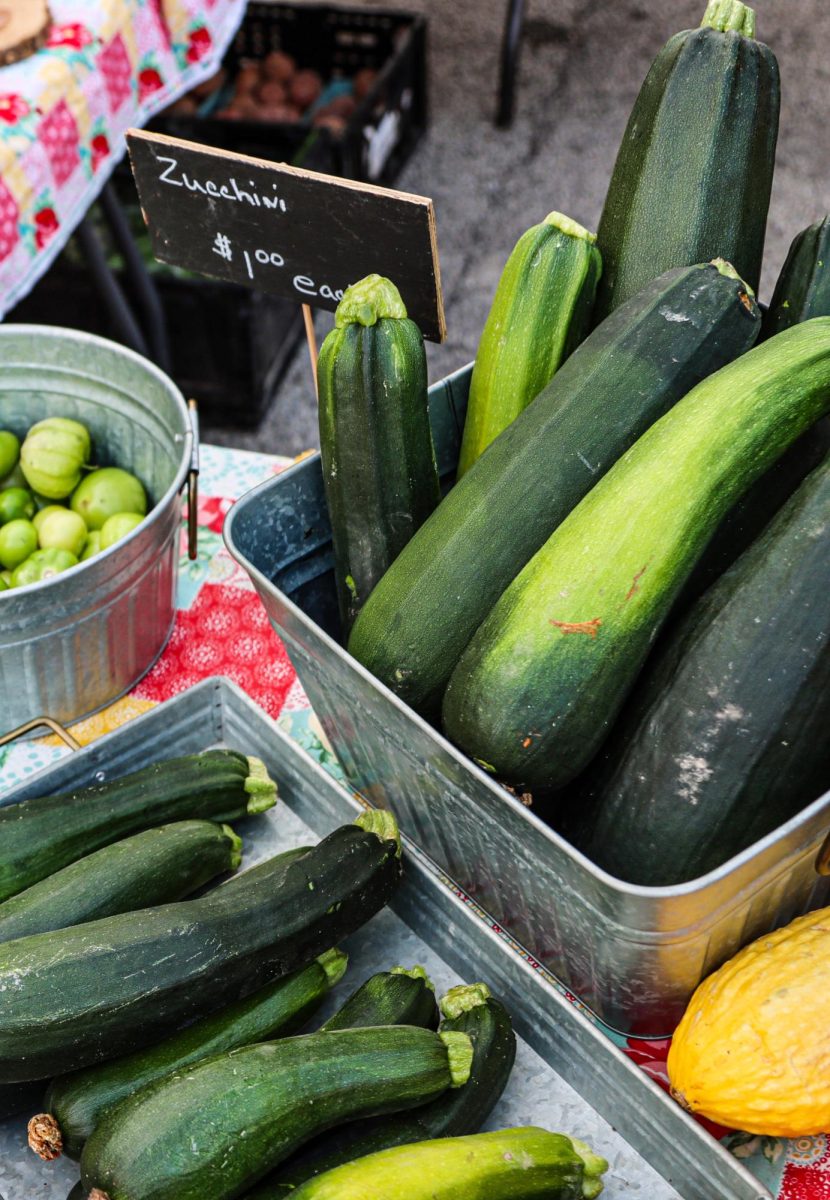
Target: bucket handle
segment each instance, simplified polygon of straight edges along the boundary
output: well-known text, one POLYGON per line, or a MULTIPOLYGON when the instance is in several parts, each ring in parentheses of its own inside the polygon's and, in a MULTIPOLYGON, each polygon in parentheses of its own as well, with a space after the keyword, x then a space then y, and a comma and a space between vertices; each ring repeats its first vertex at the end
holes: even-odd
POLYGON ((47 716, 41 716, 31 720, 7 733, 0 736, 0 746, 7 744, 33 730, 42 726, 46 726, 63 741, 71 750, 76 751, 81 749, 81 745, 65 727, 55 720, 47 716))
POLYGON ((198 555, 198 526, 197 522, 198 506, 199 448, 199 422, 197 404, 196 400, 191 398, 188 402, 188 406, 192 435, 192 444, 191 461, 187 479, 188 533, 188 557, 190 561, 195 561, 198 555))

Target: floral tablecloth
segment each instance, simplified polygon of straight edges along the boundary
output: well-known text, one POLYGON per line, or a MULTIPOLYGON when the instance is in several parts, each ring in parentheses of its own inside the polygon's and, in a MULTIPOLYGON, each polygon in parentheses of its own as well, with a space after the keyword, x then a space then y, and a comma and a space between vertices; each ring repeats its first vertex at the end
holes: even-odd
POLYGON ((46 47, 24 61, 0 69, 0 318, 25 295, 48 268, 124 153, 124 133, 130 126, 142 126, 158 110, 214 72, 244 13, 245 0, 50 0, 53 24, 46 47))
MULTIPOLYGON (((234 499, 291 463, 289 459, 205 446, 201 448, 198 557, 194 563, 187 558, 184 522, 181 531, 177 618, 171 639, 158 662, 130 694, 101 713, 72 727, 73 733, 83 745, 210 675, 223 675, 234 680, 335 776, 343 778, 281 643, 272 630, 248 576, 229 555, 220 536, 224 518, 234 499)), ((793 1140, 754 1137, 702 1122, 780 1200, 830 1200, 830 1139, 824 1135, 793 1140)), ((68 751, 53 737, 0 748, 0 793, 68 751)), ((600 1025, 604 1032, 661 1086, 667 1089, 665 1062, 670 1040, 627 1039, 600 1025)), ((495 925, 495 930, 537 969, 544 970, 495 925)), ((484 918, 474 902, 447 880, 455 892, 484 918)), ((553 980, 575 1005, 579 1001, 553 980)))

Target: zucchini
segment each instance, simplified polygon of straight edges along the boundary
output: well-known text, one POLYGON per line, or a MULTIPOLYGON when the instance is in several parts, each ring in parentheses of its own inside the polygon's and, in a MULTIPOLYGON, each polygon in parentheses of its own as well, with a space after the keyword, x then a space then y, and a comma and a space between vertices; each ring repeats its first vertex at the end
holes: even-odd
POLYGON ((378 1200, 405 1197, 409 1200, 589 1200, 602 1192, 602 1176, 609 1164, 578 1139, 530 1126, 460 1137, 438 1139, 384 1150, 341 1166, 307 1181, 292 1193, 293 1200, 378 1200))
POLYGON ((786 261, 777 282, 767 311, 762 318, 762 338, 766 339, 794 325, 818 316, 830 316, 830 215, 799 233, 791 244, 786 261))
POLYGON ((432 983, 422 967, 417 966, 410 969, 396 967, 387 972, 380 972, 366 980, 332 1017, 321 1026, 321 1032, 370 1026, 399 1025, 414 1025, 432 1029, 437 1028, 439 1016, 432 983))
POLYGON ((780 81, 777 60, 770 49, 755 39, 755 13, 737 0, 710 0, 701 27, 675 34, 656 57, 636 101, 619 150, 597 232, 604 272, 598 288, 594 319, 601 320, 664 271, 717 257, 727 258, 755 292, 758 288, 774 167, 780 108, 780 81))
POLYGON ((30 1121, 29 1145, 34 1152, 48 1161, 63 1153, 78 1160, 84 1145, 105 1112, 146 1085, 209 1056, 292 1032, 304 1024, 344 974, 348 959, 340 950, 331 949, 306 966, 156 1044, 127 1056, 52 1080, 46 1094, 44 1113, 30 1121))
POLYGON ((487 1118, 504 1090, 515 1059, 516 1041, 509 1015, 503 1005, 492 997, 486 985, 480 983, 452 988, 441 1000, 441 1011, 446 1016, 440 1030, 466 1033, 473 1043, 473 1056, 469 1079, 463 1088, 446 1092, 431 1103, 405 1113, 392 1114, 339 1126, 317 1139, 271 1174, 246 1200, 279 1200, 308 1179, 342 1164, 391 1147, 438 1138, 476 1133, 487 1118))
POLYGON ((136 832, 181 819, 198 818, 229 822, 270 808, 275 802, 276 788, 260 761, 231 750, 216 750, 157 763, 122 778, 92 785, 64 795, 34 798, 0 808, 0 903, 86 855, 136 832))
POLYGON ((744 352, 756 339, 760 321, 757 307, 727 264, 706 265, 666 273, 594 331, 564 364, 541 393, 460 480, 387 572, 360 614, 349 639, 349 651, 404 701, 430 718, 438 715, 445 685, 468 642, 505 589, 577 503, 648 426, 708 374, 744 352))
MULTIPOLYGON (((684 591, 680 604, 685 608, 724 573, 761 533, 806 477, 824 458, 830 448, 830 421, 825 419, 816 423, 791 446, 764 476, 755 483, 725 518, 696 567, 684 591)), ((817 316, 830 316, 830 216, 796 236, 780 275, 768 310, 763 313, 760 341, 794 325, 817 316)))
POLYGON ((204 897, 109 918, 49 934, 41 934, 0 945, 0 1083, 52 1077, 131 1051, 191 1020, 206 1015, 291 972, 355 930, 388 902, 400 877, 400 846, 395 821, 389 813, 373 811, 362 814, 356 823, 339 828, 305 854, 286 862, 276 858, 270 872, 260 866, 256 884, 246 883, 244 875, 204 897))
POLYGON ((372 274, 346 290, 336 310, 335 326, 321 346, 317 367, 321 456, 325 493, 332 526, 337 591, 344 634, 348 631, 373 587, 440 500, 440 488, 428 417, 426 358, 422 335, 407 313, 397 289, 389 280, 372 274))
POLYGON ((830 525, 830 461, 810 476, 763 535, 698 603, 674 635, 663 644, 636 687, 623 719, 582 787, 565 827, 566 835, 601 867, 628 882, 650 886, 677 885, 711 870, 795 815, 830 785, 830 525))
POLYGON ((99 918, 177 900, 193 892, 219 874, 236 870, 241 862, 241 841, 229 826, 194 819, 140 832, 88 855, 0 904, 0 942, 86 923, 99 918))
POLYGON ((459 478, 547 384, 558 368, 588 334, 601 264, 595 236, 566 216, 553 211, 539 224, 528 229, 517 242, 502 273, 479 344, 472 375, 458 468, 459 478))
POLYGON ((98 1200, 229 1200, 239 1195, 305 1141, 334 1124, 362 1115, 405 1109, 431 1101, 448 1088, 464 1085, 473 1049, 463 1033, 442 1034, 415 1027, 399 1026, 318 1033, 250 1046, 214 1057, 150 1085, 105 1116, 86 1144, 80 1165, 84 1187, 99 1190, 98 1200))
POLYGON ((830 407, 830 318, 817 318, 779 334, 704 381, 642 436, 572 513, 504 593, 467 648, 452 677, 444 701, 444 726, 449 738, 511 783, 545 791, 565 785, 591 760, 606 735, 683 583, 724 514, 785 449, 830 407))

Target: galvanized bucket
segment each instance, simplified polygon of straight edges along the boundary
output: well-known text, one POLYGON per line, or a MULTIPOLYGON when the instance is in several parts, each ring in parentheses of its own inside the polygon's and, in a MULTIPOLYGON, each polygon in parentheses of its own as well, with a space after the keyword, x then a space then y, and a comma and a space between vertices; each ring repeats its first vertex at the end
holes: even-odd
MULTIPOLYGON (((346 652, 340 643, 330 531, 318 456, 313 456, 253 490, 232 508, 224 528, 228 549, 250 575, 348 778, 371 803, 394 810, 404 831, 606 1023, 622 1032, 655 1037, 671 1033, 699 981, 749 940, 828 900, 830 883, 816 871, 817 854, 830 824, 830 794, 817 800, 798 817, 707 876, 673 888, 644 888, 620 882, 595 866, 396 697, 346 652)), ((430 389, 431 419, 441 477, 449 484, 456 466, 469 383, 469 366, 430 389)))
POLYGON ((45 714, 65 723, 90 714, 128 691, 154 663, 169 637, 174 617, 180 494, 191 465, 193 437, 186 403, 174 383, 150 362, 131 351, 99 337, 69 329, 24 325, 0 326, 0 426, 23 436, 31 424, 53 414, 76 418, 89 427, 97 464, 119 464, 140 477, 154 506, 144 521, 127 537, 97 557, 49 580, 0 594, 0 733, 45 714))

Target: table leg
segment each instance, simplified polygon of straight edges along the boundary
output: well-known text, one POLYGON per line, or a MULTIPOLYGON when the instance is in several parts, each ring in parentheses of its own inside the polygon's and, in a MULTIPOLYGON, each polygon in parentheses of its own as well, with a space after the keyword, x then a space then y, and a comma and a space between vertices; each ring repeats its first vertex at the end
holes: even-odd
POLYGON ((508 128, 513 122, 516 75, 520 47, 524 13, 525 0, 509 0, 501 48, 500 79, 496 125, 501 128, 508 128))
POLYGON ((171 372, 172 364, 167 326, 163 306, 153 280, 148 271, 134 240, 124 213, 112 184, 108 182, 104 187, 99 197, 99 202, 115 242, 124 260, 126 274, 143 313, 147 335, 153 359, 167 374, 171 372))
POLYGON ((146 340, 115 276, 108 264, 104 250, 89 217, 85 216, 76 228, 75 233, 85 257, 95 284, 108 307, 119 337, 122 342, 144 356, 150 358, 146 340))

